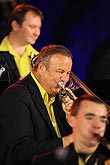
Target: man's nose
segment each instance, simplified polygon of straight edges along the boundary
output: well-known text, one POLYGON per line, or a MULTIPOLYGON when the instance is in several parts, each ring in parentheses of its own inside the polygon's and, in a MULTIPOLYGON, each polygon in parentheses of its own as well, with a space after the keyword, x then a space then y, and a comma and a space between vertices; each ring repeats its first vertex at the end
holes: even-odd
POLYGON ((97 118, 95 118, 93 124, 94 127, 96 128, 100 128, 102 124, 101 120, 97 118))
POLYGON ((60 75, 60 80, 64 82, 65 83, 69 81, 69 75, 66 73, 64 73, 60 75))
POLYGON ((40 29, 39 28, 35 28, 34 34, 38 36, 40 35, 40 29))

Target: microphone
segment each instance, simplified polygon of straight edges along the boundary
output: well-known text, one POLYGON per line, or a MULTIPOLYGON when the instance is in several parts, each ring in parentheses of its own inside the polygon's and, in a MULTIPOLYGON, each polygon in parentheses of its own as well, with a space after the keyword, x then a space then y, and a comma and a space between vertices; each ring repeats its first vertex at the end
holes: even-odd
POLYGON ((57 148, 54 154, 55 156, 58 160, 63 162, 63 161, 67 160, 68 154, 68 150, 60 147, 58 148, 57 148))

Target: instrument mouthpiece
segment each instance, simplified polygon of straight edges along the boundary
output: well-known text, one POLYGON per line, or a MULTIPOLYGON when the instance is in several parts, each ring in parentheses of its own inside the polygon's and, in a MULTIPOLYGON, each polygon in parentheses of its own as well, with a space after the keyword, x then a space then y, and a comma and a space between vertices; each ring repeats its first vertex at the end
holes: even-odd
POLYGON ((59 82, 58 83, 59 87, 63 89, 65 88, 65 84, 61 81, 59 82))
POLYGON ((110 145, 105 137, 103 137, 98 134, 94 134, 97 138, 100 143, 104 146, 108 148, 109 151, 110 149, 110 145))

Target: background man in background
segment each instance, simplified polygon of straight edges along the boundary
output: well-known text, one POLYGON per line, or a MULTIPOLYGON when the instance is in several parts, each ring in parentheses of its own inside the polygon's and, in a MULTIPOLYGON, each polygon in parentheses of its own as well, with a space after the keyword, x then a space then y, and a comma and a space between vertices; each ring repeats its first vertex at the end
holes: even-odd
POLYGON ((71 164, 78 165, 86 165, 84 164, 91 165, 103 165, 106 160, 110 159, 110 147, 103 138, 108 121, 107 116, 107 109, 105 105, 102 101, 95 97, 87 95, 82 95, 77 98, 77 100, 75 100, 73 105, 71 109, 71 113, 68 117, 68 121, 70 124, 73 130, 73 140, 74 142, 70 144, 67 148, 67 150, 60 149, 60 153, 58 149, 53 153, 48 154, 39 156, 40 157, 33 158, 33 162, 32 165, 40 165, 49 164, 49 163, 53 165, 73 165, 71 164), (58 155, 59 152, 59 157, 58 155))
MULTIPOLYGON (((68 49, 63 46, 59 45, 50 45, 41 49, 37 60, 34 65, 30 74, 23 79, 18 81, 5 90, 2 95, 0 101, 0 148, 3 148, 0 151, 0 158, 4 165, 26 165, 30 164, 33 156, 43 153, 52 151, 60 147, 66 148, 73 140, 71 133, 71 128, 66 119, 65 113, 62 108, 62 103, 59 99, 59 94, 60 88, 58 84, 59 82, 63 82, 64 84, 68 81, 72 66, 72 54, 68 49)), ((73 104, 73 100, 69 100, 64 103, 63 99, 63 107, 68 111, 73 104)))
POLYGON ((8 36, 4 37, 0 45, 0 81, 3 85, 3 81, 7 83, 6 85, 8 85, 14 82, 20 78, 24 77, 26 75, 30 72, 30 68, 31 54, 32 53, 36 55, 38 54, 38 51, 34 49, 31 45, 33 45, 39 37, 41 30, 43 15, 41 11, 38 8, 31 5, 25 4, 21 4, 16 6, 10 15, 9 20, 9 32, 8 36))

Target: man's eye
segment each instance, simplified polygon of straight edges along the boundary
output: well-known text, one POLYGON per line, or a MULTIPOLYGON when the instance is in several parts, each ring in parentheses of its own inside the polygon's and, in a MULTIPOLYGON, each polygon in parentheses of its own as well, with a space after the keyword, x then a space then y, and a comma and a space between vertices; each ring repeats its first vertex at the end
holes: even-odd
POLYGON ((94 117, 93 116, 89 116, 85 118, 88 120, 94 120, 94 117))
POLYGON ((108 124, 109 120, 107 118, 103 118, 99 120, 103 123, 104 123, 108 124))
POLYGON ((35 28, 37 26, 33 25, 29 25, 30 28, 35 28))
POLYGON ((70 72, 67 72, 67 75, 70 75, 70 72))
POLYGON ((64 72, 62 71, 57 71, 57 73, 62 74, 64 72))

